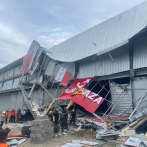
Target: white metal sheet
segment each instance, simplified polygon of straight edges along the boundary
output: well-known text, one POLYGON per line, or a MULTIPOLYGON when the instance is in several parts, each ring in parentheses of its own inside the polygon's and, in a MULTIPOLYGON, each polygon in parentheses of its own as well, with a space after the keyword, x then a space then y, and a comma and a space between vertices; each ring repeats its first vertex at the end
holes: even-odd
POLYGON ((9 73, 5 72, 4 75, 4 79, 7 79, 8 78, 7 74, 9 73))
MULTIPOLYGON (((138 78, 134 78, 133 83, 133 90, 134 88, 133 93, 133 97, 135 101, 139 100, 145 93, 147 91, 147 87, 146 88, 147 83, 147 79, 144 77, 139 78, 138 76, 138 78), (146 89, 146 90, 142 90, 145 89, 146 89)), ((144 102, 140 104, 138 108, 140 108, 140 112, 142 107, 143 108, 145 106, 147 106, 147 97, 142 101, 144 102)), ((136 104, 137 106, 137 103, 136 104)))
POLYGON ((0 83, 0 92, 2 89, 3 83, 0 83))
POLYGON ((7 72, 7 74, 8 78, 13 77, 14 73, 14 69, 10 70, 7 72))
POLYGON ((45 72, 46 75, 51 76, 56 63, 54 62, 49 61, 46 69, 45 72))
MULTIPOLYGON (((55 78, 55 80, 59 82, 62 81, 63 78, 67 70, 66 68, 60 67, 58 72, 55 78)), ((58 64, 58 66, 59 66, 59 65, 58 64)))
POLYGON ((9 107, 10 109, 10 105, 11 95, 10 94, 8 95, 4 95, 0 96, 0 111, 3 111, 10 110, 9 107))
POLYGON ((21 66, 17 67, 14 69, 14 76, 20 75, 21 73, 21 66))
POLYGON ((134 46, 133 59, 133 68, 135 69, 140 68, 147 67, 147 40, 146 42, 147 38, 147 37, 142 37, 140 38, 135 40, 134 42, 134 46))
MULTIPOLYGON (((119 87, 115 84, 114 83, 110 83, 111 93, 112 103, 117 104, 115 103, 119 102, 118 104, 114 109, 112 112, 112 114, 119 114, 126 110, 132 103, 132 95, 130 90, 126 92, 121 93, 123 92, 122 91, 123 89, 119 87), (119 98, 119 101, 118 100, 119 98)), ((127 84, 121 84, 120 86, 122 87, 131 88, 131 86, 127 84)), ((127 113, 131 113, 132 111, 132 106, 131 108, 128 112, 127 110, 127 113)))
POLYGON ((4 82, 3 85, 2 90, 6 90, 7 84, 7 82, 4 82))
POLYGON ((129 46, 127 45, 124 46, 120 48, 122 49, 111 51, 110 53, 113 59, 113 61, 111 58, 108 53, 104 54, 94 58, 94 59, 91 58, 80 61, 79 62, 79 71, 77 77, 80 78, 85 78, 97 76, 101 76, 108 75, 125 71, 128 71, 129 69, 129 46))
POLYGON ((36 54, 34 61, 35 60, 36 62, 39 58, 43 50, 41 47, 40 47, 36 54))
POLYGON ((18 88, 19 84, 18 86, 20 78, 15 78, 13 84, 12 88, 18 88))
POLYGON ((40 64, 37 62, 35 62, 32 66, 31 70, 29 72, 32 76, 38 66, 40 64))
POLYGON ((4 74, 1 74, 0 77, 0 81, 3 80, 4 74))
POLYGON ((5 81, 7 82, 6 86, 6 90, 11 89, 12 89, 13 80, 8 80, 10 81, 5 81))

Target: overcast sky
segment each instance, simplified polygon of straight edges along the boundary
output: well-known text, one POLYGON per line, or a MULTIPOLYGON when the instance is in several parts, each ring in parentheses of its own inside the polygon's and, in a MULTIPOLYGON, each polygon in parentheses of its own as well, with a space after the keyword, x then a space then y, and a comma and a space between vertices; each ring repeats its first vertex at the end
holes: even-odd
POLYGON ((32 40, 36 40, 40 43, 42 47, 49 48, 87 29, 120 13, 144 1, 145 0, 1 0, 0 3, 0 68, 18 59, 26 54, 31 44, 32 40))

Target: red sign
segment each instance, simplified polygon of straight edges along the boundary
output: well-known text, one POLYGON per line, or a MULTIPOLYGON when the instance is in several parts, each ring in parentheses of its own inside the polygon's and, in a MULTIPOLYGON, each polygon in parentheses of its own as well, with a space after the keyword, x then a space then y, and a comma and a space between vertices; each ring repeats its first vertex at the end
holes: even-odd
POLYGON ((68 84, 71 77, 71 73, 67 72, 66 72, 61 82, 60 81, 60 85, 65 86, 63 87, 67 87, 68 84))
POLYGON ((78 79, 76 79, 72 85, 59 97, 59 99, 66 100, 71 100, 72 98, 72 93, 78 88, 76 87, 80 88, 84 88, 93 78, 92 76, 92 78, 78 79))
POLYGON ((101 97, 97 94, 93 92, 92 92, 89 90, 82 88, 79 89, 78 87, 72 95, 72 101, 73 101, 81 106, 85 108, 85 110, 86 110, 91 113, 94 113, 96 110, 101 104, 104 100, 105 99, 101 97))

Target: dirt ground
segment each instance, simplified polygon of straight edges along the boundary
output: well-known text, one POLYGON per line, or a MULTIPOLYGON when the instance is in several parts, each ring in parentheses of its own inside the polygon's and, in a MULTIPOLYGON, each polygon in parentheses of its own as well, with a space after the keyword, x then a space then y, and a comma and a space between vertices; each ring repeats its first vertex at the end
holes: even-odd
MULTIPOLYGON (((64 135, 60 135, 59 138, 54 138, 51 140, 43 144, 31 144, 30 138, 26 139, 28 140, 26 141, 19 146, 20 147, 56 147, 64 144, 69 143, 73 140, 83 140, 95 142, 99 143, 99 145, 106 143, 106 141, 100 140, 96 140, 95 135, 96 135, 96 131, 86 130, 81 130, 70 134, 64 135)), ((4 125, 4 128, 8 127, 13 130, 10 133, 10 134, 21 133, 21 130, 19 129, 12 129, 18 124, 13 123, 9 123, 6 125, 4 125)), ((117 145, 114 140, 114 143, 110 143, 100 146, 103 147, 116 147, 117 145)), ((91 147, 88 145, 84 145, 84 147, 91 147)))

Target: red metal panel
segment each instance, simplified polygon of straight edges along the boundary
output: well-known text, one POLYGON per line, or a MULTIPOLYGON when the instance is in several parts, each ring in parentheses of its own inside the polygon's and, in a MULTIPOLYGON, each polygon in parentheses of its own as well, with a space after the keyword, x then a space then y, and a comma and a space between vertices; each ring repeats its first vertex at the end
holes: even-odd
POLYGON ((90 78, 78 79, 76 79, 72 85, 59 97, 59 99, 66 100, 70 100, 73 98, 71 96, 73 92, 78 88, 76 87, 80 87, 81 88, 86 86, 93 78, 94 77, 90 78))
MULTIPOLYGON (((85 109, 86 110, 91 113, 94 113, 96 110, 101 104, 105 99, 103 97, 98 104, 97 101, 95 103, 94 101, 89 104, 85 109)), ((99 97, 99 99, 100 99, 100 98, 99 97)))
POLYGON ((63 87, 67 87, 68 84, 71 77, 71 73, 67 72, 66 72, 61 82, 60 81, 60 85, 65 86, 63 87))

